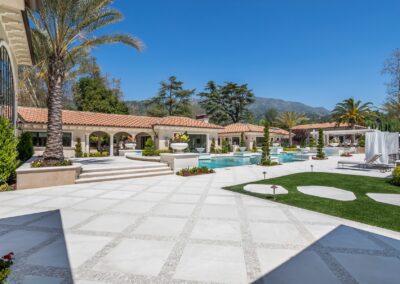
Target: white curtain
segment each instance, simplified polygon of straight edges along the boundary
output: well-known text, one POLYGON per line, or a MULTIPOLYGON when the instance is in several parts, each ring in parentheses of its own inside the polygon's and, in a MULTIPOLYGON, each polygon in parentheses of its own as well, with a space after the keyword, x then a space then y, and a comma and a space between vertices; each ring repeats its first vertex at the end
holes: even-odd
POLYGON ((376 162, 386 164, 389 162, 389 155, 392 154, 398 153, 399 149, 399 133, 393 133, 387 132, 376 131, 372 132, 366 132, 365 148, 366 160, 368 160, 372 157, 377 154, 382 154, 381 158, 376 162))

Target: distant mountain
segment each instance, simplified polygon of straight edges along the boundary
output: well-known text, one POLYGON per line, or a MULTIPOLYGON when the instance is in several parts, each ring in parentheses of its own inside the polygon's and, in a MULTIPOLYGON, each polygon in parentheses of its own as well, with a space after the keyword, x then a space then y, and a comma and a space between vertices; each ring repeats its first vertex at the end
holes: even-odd
MULTIPOLYGON (((305 115, 311 119, 311 120, 316 121, 325 119, 326 117, 330 115, 330 111, 328 109, 321 107, 314 107, 298 102, 287 101, 280 99, 256 97, 256 102, 250 105, 249 109, 253 114, 256 121, 257 121, 263 117, 266 110, 270 108, 274 108, 279 112, 285 112, 290 111, 307 114, 305 115)), ((130 113, 136 115, 146 115, 146 110, 143 99, 138 101, 127 101, 125 102, 128 106, 130 113)), ((192 104, 196 114, 200 114, 204 112, 199 105, 197 100, 193 100, 192 104)))
POLYGON ((256 97, 256 102, 250 105, 249 109, 253 114, 256 120, 261 119, 264 115, 265 111, 270 108, 274 108, 279 112, 286 112, 291 111, 299 113, 304 113, 309 118, 314 120, 318 120, 326 117, 330 115, 330 111, 328 109, 321 107, 314 107, 298 102, 287 101, 280 99, 256 97))

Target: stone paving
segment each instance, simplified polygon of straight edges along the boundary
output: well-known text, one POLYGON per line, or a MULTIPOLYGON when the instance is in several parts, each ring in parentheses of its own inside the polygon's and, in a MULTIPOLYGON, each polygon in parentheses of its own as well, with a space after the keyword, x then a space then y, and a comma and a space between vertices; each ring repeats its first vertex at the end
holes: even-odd
POLYGON ((367 196, 376 201, 379 202, 393 205, 400 206, 400 194, 389 194, 371 193, 367 193, 367 196))
MULTIPOLYGON (((9 283, 249 283, 371 283, 397 283, 400 276, 400 233, 378 228, 223 190, 223 186, 258 180, 262 178, 265 169, 254 165, 227 169, 220 169, 214 174, 187 178, 175 176, 169 176, 137 179, 0 193, 0 254, 15 251, 16 257, 9 283)), ((267 178, 308 170, 312 162, 316 171, 322 171, 384 176, 376 171, 349 171, 336 169, 336 157, 326 161, 293 163, 267 169, 267 178)))
POLYGON ((335 187, 317 186, 300 186, 296 188, 300 192, 304 194, 309 195, 325 198, 342 201, 352 201, 356 199, 356 198, 355 194, 351 191, 340 189, 335 187))

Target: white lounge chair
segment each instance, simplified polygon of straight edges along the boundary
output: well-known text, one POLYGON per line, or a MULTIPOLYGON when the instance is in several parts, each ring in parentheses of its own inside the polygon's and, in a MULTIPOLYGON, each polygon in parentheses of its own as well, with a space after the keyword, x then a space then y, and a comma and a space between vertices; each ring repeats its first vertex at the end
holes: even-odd
POLYGON ((345 165, 350 165, 357 166, 361 168, 366 168, 375 165, 379 165, 375 162, 383 155, 381 154, 376 154, 369 158, 370 159, 363 161, 365 162, 353 161, 348 161, 344 160, 338 161, 338 167, 342 167, 345 165))

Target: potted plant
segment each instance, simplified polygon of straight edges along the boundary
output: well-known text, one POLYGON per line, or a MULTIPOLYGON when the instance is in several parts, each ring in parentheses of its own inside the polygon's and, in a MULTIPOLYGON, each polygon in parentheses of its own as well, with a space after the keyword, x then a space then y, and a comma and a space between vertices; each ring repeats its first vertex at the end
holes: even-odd
POLYGON ((339 140, 337 137, 335 137, 331 139, 329 144, 330 146, 335 147, 339 146, 340 141, 339 140))
POLYGON ((240 142, 239 147, 240 152, 244 152, 247 148, 245 143, 244 134, 245 133, 241 133, 241 138, 240 142))
POLYGON ((125 144, 125 148, 131 150, 131 149, 135 149, 136 147, 136 142, 132 137, 128 137, 127 142, 125 144))
POLYGON ((188 147, 189 137, 187 134, 181 133, 175 133, 171 141, 170 147, 177 152, 182 152, 188 147))

